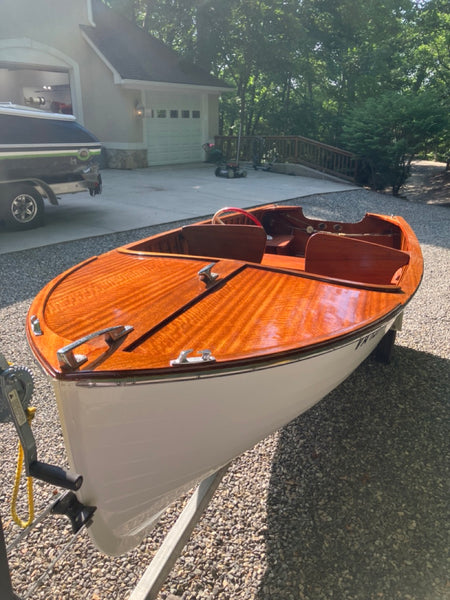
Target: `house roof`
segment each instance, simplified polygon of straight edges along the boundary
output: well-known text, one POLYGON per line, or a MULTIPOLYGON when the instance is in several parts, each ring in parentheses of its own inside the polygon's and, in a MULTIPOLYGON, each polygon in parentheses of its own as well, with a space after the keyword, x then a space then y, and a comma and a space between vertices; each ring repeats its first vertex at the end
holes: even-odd
POLYGON ((132 80, 138 82, 154 82, 218 88, 217 92, 233 88, 227 84, 196 65, 182 58, 174 51, 163 43, 106 6, 99 0, 92 0, 93 18, 96 26, 80 25, 81 29, 99 54, 122 80, 132 80))

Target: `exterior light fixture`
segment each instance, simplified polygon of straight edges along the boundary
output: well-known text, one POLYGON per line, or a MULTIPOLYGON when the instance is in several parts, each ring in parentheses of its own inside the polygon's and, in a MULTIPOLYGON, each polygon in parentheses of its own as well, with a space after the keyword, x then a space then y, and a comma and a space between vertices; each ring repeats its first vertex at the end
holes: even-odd
POLYGON ((141 119, 144 117, 145 113, 145 109, 143 105, 139 103, 136 103, 135 106, 134 113, 136 117, 137 118, 141 119))

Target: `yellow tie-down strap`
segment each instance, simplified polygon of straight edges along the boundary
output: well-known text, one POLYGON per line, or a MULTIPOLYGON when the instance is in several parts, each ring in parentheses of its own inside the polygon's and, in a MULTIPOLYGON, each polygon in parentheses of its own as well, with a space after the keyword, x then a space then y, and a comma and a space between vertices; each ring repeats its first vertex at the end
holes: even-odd
MULTIPOLYGON (((16 508, 22 471, 23 467, 24 453, 21 442, 19 440, 18 451, 18 456, 11 505, 11 514, 14 521, 18 526, 25 529, 31 525, 34 519, 33 479, 31 476, 27 476, 28 515, 28 520, 24 521, 18 516, 16 508)), ((36 408, 32 407, 29 407, 25 409, 28 424, 31 425, 31 422, 35 416, 36 408)))

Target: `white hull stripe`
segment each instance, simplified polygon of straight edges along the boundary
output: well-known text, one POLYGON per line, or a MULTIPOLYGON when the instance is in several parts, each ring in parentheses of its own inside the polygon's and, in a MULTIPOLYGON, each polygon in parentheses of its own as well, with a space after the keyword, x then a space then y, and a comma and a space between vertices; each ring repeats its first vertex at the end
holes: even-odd
MULTIPOLYGON (((2 151, 0 146, 0 160, 19 158, 41 158, 57 156, 78 156, 79 152, 82 149, 78 146, 76 147, 57 150, 46 149, 40 150, 34 150, 31 148, 25 149, 22 151, 2 151)), ((101 150, 100 148, 89 148, 89 155, 96 155, 100 154, 101 150)))
POLYGON ((16 149, 58 149, 69 148, 80 149, 85 147, 92 148, 100 148, 101 143, 97 142, 79 142, 75 143, 52 143, 30 144, 0 144, 0 150, 9 150, 13 151, 16 149))

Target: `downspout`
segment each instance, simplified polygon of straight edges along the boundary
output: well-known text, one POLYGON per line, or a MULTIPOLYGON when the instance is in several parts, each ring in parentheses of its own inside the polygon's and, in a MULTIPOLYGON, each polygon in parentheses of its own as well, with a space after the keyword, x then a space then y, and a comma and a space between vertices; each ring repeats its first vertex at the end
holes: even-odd
POLYGON ((94 20, 92 6, 92 0, 86 0, 87 12, 87 16, 89 24, 90 25, 94 27, 96 26, 96 24, 94 20))

